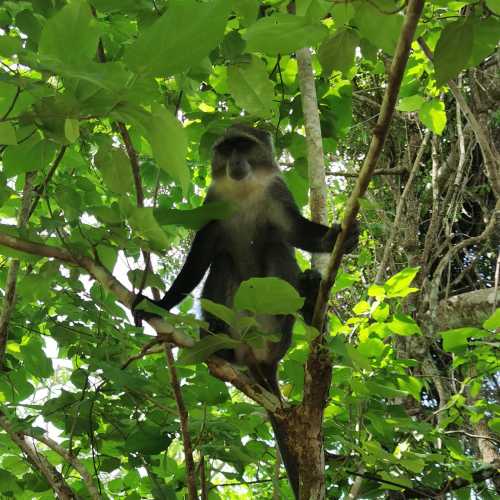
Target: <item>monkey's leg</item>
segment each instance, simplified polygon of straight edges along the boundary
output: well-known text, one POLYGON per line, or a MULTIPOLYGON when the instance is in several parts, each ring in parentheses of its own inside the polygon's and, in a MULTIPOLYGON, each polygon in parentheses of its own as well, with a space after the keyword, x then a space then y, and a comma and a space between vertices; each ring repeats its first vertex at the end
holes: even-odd
POLYGON ((299 293, 305 300, 304 304, 301 311, 304 321, 307 325, 311 325, 316 301, 319 291, 321 279, 321 274, 316 270, 312 269, 308 269, 300 274, 298 282, 298 289, 299 293))
MULTIPOLYGON (((227 253, 217 254, 211 265, 210 271, 202 291, 202 297, 210 300, 213 302, 224 305, 232 308, 233 298, 236 290, 239 285, 239 278, 232 257, 227 253)), ((231 336, 230 327, 222 320, 203 310, 203 317, 209 324, 208 330, 203 329, 199 331, 202 339, 208 335, 227 334, 231 336)), ((235 352, 231 349, 224 349, 217 352, 216 355, 230 362, 234 363, 236 360, 235 352)))

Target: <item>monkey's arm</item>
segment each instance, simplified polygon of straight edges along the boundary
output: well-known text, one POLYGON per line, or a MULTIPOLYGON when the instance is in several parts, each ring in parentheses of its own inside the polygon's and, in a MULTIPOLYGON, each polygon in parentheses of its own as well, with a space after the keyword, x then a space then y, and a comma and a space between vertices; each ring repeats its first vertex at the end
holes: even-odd
MULTIPOLYGON (((170 288, 160 301, 154 301, 141 295, 137 296, 136 307, 144 298, 165 310, 169 310, 178 304, 199 284, 213 259, 217 237, 217 222, 212 221, 197 232, 191 246, 185 262, 181 270, 170 288)), ((134 316, 138 319, 146 319, 155 315, 140 311, 135 311, 134 316)))
MULTIPOLYGON (((283 179, 279 178, 271 187, 273 199, 277 200, 282 206, 285 213, 286 221, 285 233, 286 233, 290 244, 298 248, 311 252, 331 252, 334 246, 336 240, 341 231, 341 226, 338 224, 333 224, 331 228, 321 224, 313 222, 302 216, 294 200, 283 179)), ((354 250, 357 245, 359 234, 359 227, 357 223, 347 237, 344 247, 344 251, 348 253, 354 250)))

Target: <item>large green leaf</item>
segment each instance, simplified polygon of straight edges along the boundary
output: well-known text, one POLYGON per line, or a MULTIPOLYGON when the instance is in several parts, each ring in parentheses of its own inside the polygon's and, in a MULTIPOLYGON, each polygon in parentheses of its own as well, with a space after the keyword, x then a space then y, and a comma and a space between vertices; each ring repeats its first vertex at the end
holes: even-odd
POLYGON ((94 160, 101 173, 106 184, 113 192, 122 194, 134 191, 134 184, 131 167, 129 159, 123 150, 108 145, 100 146, 98 153, 95 156, 94 160))
POLYGON ((194 0, 173 0, 168 2, 168 8, 161 18, 143 32, 136 41, 125 54, 125 61, 136 73, 163 76, 179 73, 198 63, 214 49, 223 37, 225 27, 230 8, 230 0, 216 0, 201 3, 194 0))
POLYGON ((437 85, 439 86, 456 77, 462 69, 466 68, 472 51, 473 43, 473 36, 474 32, 472 23, 462 18, 447 25, 443 30, 435 48, 434 59, 434 65, 437 85))
POLYGON ((224 334, 216 334, 214 335, 209 335, 197 342, 193 347, 189 348, 183 349, 178 359, 178 363, 187 365, 190 364, 195 364, 206 360, 211 355, 223 349, 233 349, 242 345, 241 341, 232 338, 224 334))
POLYGON ((249 63, 243 62, 229 67, 228 72, 228 86, 237 104, 251 114, 265 118, 269 118, 276 111, 276 104, 274 101, 274 86, 268 76, 265 63, 257 57, 253 56, 249 63))
POLYGON ((32 137, 15 146, 9 146, 5 152, 3 157, 4 173, 7 177, 12 177, 30 171, 37 171, 46 168, 53 158, 55 153, 56 147, 54 143, 41 139, 37 132, 32 137))
POLYGON ((329 75, 334 69, 345 73, 354 65, 355 50, 359 42, 358 37, 354 31, 350 29, 343 29, 323 42, 320 47, 318 55, 319 59, 324 71, 325 75, 329 75))
POLYGON ((187 139, 185 131, 180 122, 164 106, 156 105, 152 109, 151 121, 146 125, 147 137, 151 145, 154 156, 160 168, 165 171, 180 184, 184 192, 186 192, 190 178, 190 174, 186 163, 187 147, 187 139))
POLYGON ((177 225, 196 230, 200 229, 210 221, 224 219, 231 215, 235 209, 231 204, 222 201, 209 203, 197 208, 189 210, 181 210, 161 207, 155 210, 154 213, 157 220, 161 225, 177 225))
POLYGON ((411 283, 420 269, 418 267, 412 268, 409 267, 404 269, 398 273, 387 280, 384 286, 385 292, 388 297, 405 297, 409 294, 414 292, 419 289, 410 287, 411 283))
POLYGON ((302 307, 304 300, 293 286, 282 279, 271 277, 265 278, 252 278, 241 283, 241 284, 235 295, 234 302, 236 308, 240 310, 247 310, 259 314, 291 314, 296 312, 302 307))
POLYGON ((17 140, 15 130, 11 123, 7 122, 0 122, 0 144, 9 145, 17 145, 17 140))
POLYGON ((154 246, 159 249, 166 249, 169 245, 169 240, 164 232, 159 225, 154 216, 152 208, 131 208, 128 218, 129 223, 136 233, 154 246))
POLYGON ((360 32, 360 37, 366 39, 373 45, 391 55, 393 54, 397 43, 403 22, 403 16, 398 13, 388 15, 383 13, 370 2, 359 2, 354 5, 356 13, 352 22, 357 26, 360 32))
POLYGON ((444 103, 438 99, 432 99, 424 103, 421 107, 418 113, 420 119, 424 125, 437 135, 441 135, 445 128, 447 120, 444 103))
POLYGON ((450 352, 462 352, 468 345, 468 339, 471 337, 480 338, 489 334, 484 330, 472 327, 466 327, 457 329, 440 332, 443 340, 443 350, 450 352))
POLYGON ((95 57, 100 30, 98 28, 97 23, 92 14, 88 3, 82 0, 75 0, 68 4, 55 15, 46 22, 40 38, 39 49, 41 55, 51 57, 76 66, 82 61, 89 60, 95 57))
POLYGON ((247 42, 247 50, 251 52, 262 52, 271 55, 286 54, 291 53, 303 47, 313 46, 326 37, 328 30, 319 22, 315 22, 309 21, 306 17, 296 16, 288 14, 278 13, 261 19, 250 26, 244 36, 247 42))

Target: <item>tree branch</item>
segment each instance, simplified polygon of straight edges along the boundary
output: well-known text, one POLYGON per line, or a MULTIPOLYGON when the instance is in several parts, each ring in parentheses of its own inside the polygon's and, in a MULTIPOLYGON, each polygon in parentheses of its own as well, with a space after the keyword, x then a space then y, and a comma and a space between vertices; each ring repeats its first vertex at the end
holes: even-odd
MULTIPOLYGON (((3 303, 2 309, 0 313, 0 371, 4 370, 5 354, 8 337, 8 331, 10 319, 15 306, 17 277, 20 264, 19 259, 12 259, 9 265, 5 285, 3 303)), ((29 219, 30 213, 29 209, 33 192, 32 184, 35 174, 34 172, 27 172, 25 178, 25 182, 22 195, 21 206, 18 216, 17 227, 20 228, 24 227, 29 219)))
POLYGON ((193 448, 189 431, 188 412, 185 406, 183 399, 175 365, 175 361, 172 352, 171 347, 165 342, 164 350, 170 375, 170 379, 178 412, 182 437, 187 478, 188 496, 189 500, 197 500, 196 477, 195 465, 193 458, 193 448))
POLYGON ((94 481, 91 475, 86 469, 80 460, 79 460, 71 453, 48 436, 44 436, 29 432, 25 432, 25 434, 44 444, 56 453, 73 467, 80 475, 85 484, 92 499, 97 500, 101 499, 101 496, 94 483, 94 481))
POLYGON ((484 230, 480 235, 468 238, 462 241, 448 250, 437 266, 432 279, 429 294, 429 308, 433 322, 436 315, 438 300, 439 288, 441 281, 441 277, 443 272, 451 258, 453 258, 456 253, 467 247, 478 243, 486 239, 492 234, 494 229, 500 224, 500 198, 496 204, 495 208, 484 230))
POLYGON ((313 325, 320 333, 314 342, 306 364, 306 377, 304 391, 304 403, 309 400, 320 399, 324 402, 329 386, 329 381, 319 382, 310 375, 316 370, 316 365, 322 362, 323 326, 329 298, 330 290, 335 280, 342 258, 342 250, 346 237, 353 225, 359 209, 359 199, 364 195, 374 171, 388 133, 389 127, 394 110, 404 72, 408 59, 414 34, 424 5, 424 0, 410 0, 408 6, 392 63, 387 87, 385 92, 381 109, 373 134, 370 146, 355 186, 346 206, 346 214, 342 224, 342 230, 338 237, 329 261, 327 274, 321 283, 313 318, 313 325))
POLYGON ((26 440, 25 434, 19 431, 15 431, 6 417, 0 411, 0 427, 3 428, 10 438, 25 454, 30 464, 44 476, 58 499, 63 500, 77 500, 77 495, 73 491, 59 471, 47 460, 45 456, 38 452, 31 442, 26 440))
MULTIPOLYGON (((374 171, 372 175, 374 176, 383 175, 402 175, 408 172, 403 168, 391 168, 389 169, 379 169, 374 171)), ((357 173, 353 172, 333 171, 326 171, 326 176, 333 176, 351 178, 356 178, 359 176, 359 172, 357 173)))
MULTIPOLYGON (((81 267, 87 271, 93 278, 100 282, 105 289, 112 292, 126 307, 131 307, 135 299, 135 295, 130 292, 105 268, 97 263, 89 257, 76 255, 65 249, 24 240, 4 233, 0 233, 0 245, 4 245, 10 248, 31 254, 56 259, 74 265, 81 267)), ((180 347, 191 347, 194 343, 193 339, 175 328, 162 318, 156 317, 148 320, 148 322, 165 341, 169 341, 180 347)))
MULTIPOLYGON (((310 49, 306 47, 297 51, 296 56, 298 67, 298 78, 300 90, 306 136, 308 167, 308 176, 310 189, 309 203, 312 220, 326 225, 328 221, 327 212, 327 191, 325 179, 325 166, 319 113, 314 76, 312 66, 310 49)), ((326 269, 327 261, 327 255, 312 255, 312 266, 322 272, 326 269)))
POLYGON ((342 230, 337 240, 329 262, 327 275, 321 284, 313 319, 313 326, 322 331, 330 290, 334 282, 341 261, 343 244, 354 222, 359 209, 359 199, 364 195, 374 171, 387 135, 397 99, 402 79, 409 55, 413 38, 424 4, 424 0, 410 0, 392 63, 388 82, 377 123, 374 129, 370 146, 356 184, 347 204, 345 217, 342 226, 342 230))
POLYGON ((416 156, 408 178, 398 203, 394 220, 389 237, 386 243, 381 261, 374 282, 378 283, 382 280, 385 274, 386 268, 396 235, 400 229, 400 224, 406 200, 421 163, 421 160, 431 134, 429 129, 425 134, 424 138, 420 146, 416 156))
POLYGON ((279 418, 282 412, 286 410, 288 406, 284 402, 280 401, 278 397, 265 389, 248 376, 242 373, 235 367, 222 359, 212 355, 207 361, 208 368, 211 374, 223 381, 230 383, 274 416, 279 418))

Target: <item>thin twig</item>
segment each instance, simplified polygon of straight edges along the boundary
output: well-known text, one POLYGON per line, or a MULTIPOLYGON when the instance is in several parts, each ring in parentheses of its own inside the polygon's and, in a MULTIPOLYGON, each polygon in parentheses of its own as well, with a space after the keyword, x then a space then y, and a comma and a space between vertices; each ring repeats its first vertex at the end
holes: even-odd
POLYGON ((54 492, 55 496, 60 500, 77 500, 77 495, 67 483, 65 479, 61 474, 47 459, 43 454, 39 453, 33 444, 27 440, 25 434, 20 431, 16 431, 5 416, 0 411, 0 425, 5 431, 13 442, 22 450, 26 456, 29 463, 45 477, 48 483, 54 492))
POLYGON ((400 225, 406 200, 412 186, 417 173, 421 164, 422 157, 432 132, 427 131, 417 153, 407 181, 399 200, 393 224, 388 238, 383 253, 375 279, 375 283, 379 283, 383 278, 385 274, 386 268, 396 235, 400 229, 400 225))
POLYGON ((64 156, 67 146, 62 146, 51 167, 44 181, 35 188, 36 193, 31 206, 29 213, 29 218, 32 215, 40 199, 44 195, 45 191, 57 168, 61 162, 64 156))
POLYGON ((192 443, 189 431, 188 411, 185 406, 183 399, 175 365, 175 361, 173 355, 171 347, 165 343, 164 350, 170 375, 170 381, 173 391, 179 416, 184 452, 184 457, 186 469, 188 496, 189 500, 197 500, 196 477, 195 464, 194 464, 192 443))
MULTIPOLYGON (((0 372, 4 369, 5 358, 8 336, 10 319, 15 306, 16 298, 16 292, 17 278, 20 265, 19 259, 12 259, 9 266, 5 283, 2 309, 0 313, 0 372)), ((33 187, 32 185, 35 174, 34 172, 28 172, 25 176, 25 182, 23 190, 20 209, 18 214, 17 227, 21 228, 25 226, 29 219, 30 214, 29 209, 33 192, 33 187)))
POLYGON ((94 480, 80 460, 78 459, 55 441, 47 436, 42 436, 37 434, 25 433, 38 441, 43 443, 71 465, 80 475, 87 488, 92 499, 99 500, 101 497, 94 483, 94 480))
MULTIPOLYGON (((500 200, 500 162, 498 153, 495 148, 494 142, 489 140, 487 133, 483 128, 472 111, 456 83, 451 79, 447 84, 451 92, 467 119, 474 133, 481 150, 485 167, 491 186, 496 198, 500 200)), ((434 56, 431 50, 422 37, 419 37, 417 40, 422 50, 432 63, 434 56)))
POLYGON ((424 4, 424 0, 410 0, 392 63, 387 87, 385 92, 381 109, 373 134, 370 146, 356 184, 347 204, 345 217, 342 226, 342 230, 337 240, 329 262, 327 275, 321 284, 313 319, 313 326, 322 333, 325 314, 330 290, 334 282, 342 257, 342 248, 359 210, 359 201, 366 191, 386 139, 397 99, 402 79, 409 55, 413 38, 424 4))

